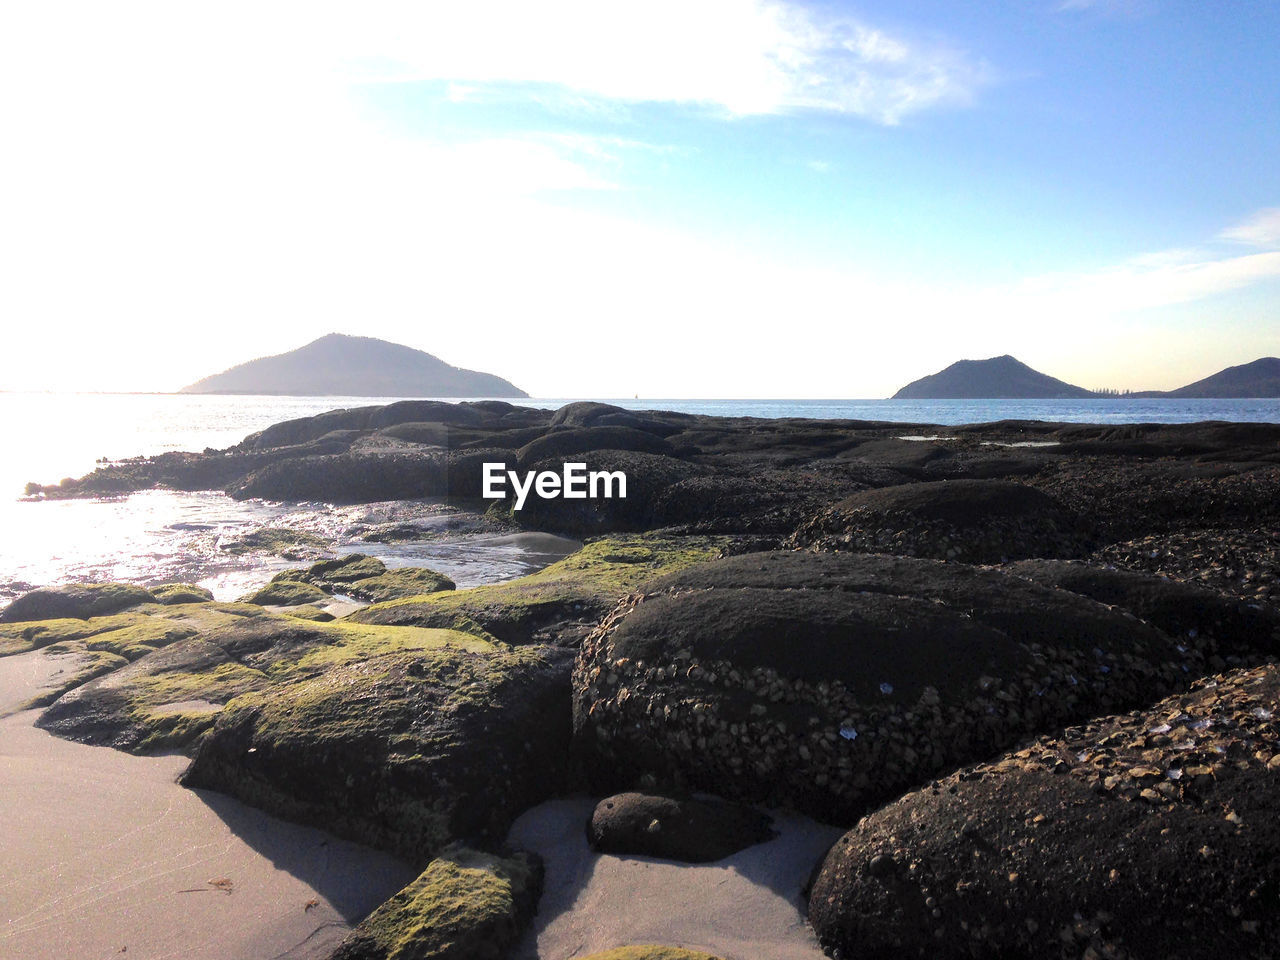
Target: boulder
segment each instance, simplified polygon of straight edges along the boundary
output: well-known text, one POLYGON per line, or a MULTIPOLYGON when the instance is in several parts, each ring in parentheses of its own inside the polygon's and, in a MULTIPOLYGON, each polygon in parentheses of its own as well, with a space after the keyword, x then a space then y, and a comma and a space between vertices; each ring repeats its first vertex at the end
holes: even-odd
POLYGON ((536 910, 543 879, 542 863, 536 855, 520 852, 505 857, 453 845, 432 861, 418 878, 364 919, 339 947, 329 960, 504 960, 536 910))
POLYGON ((57 618, 74 618, 83 619, 115 613, 141 604, 157 602, 157 597, 151 592, 136 585, 120 583, 74 583, 61 586, 40 588, 20 596, 0 612, 0 623, 47 620, 57 618))
MULTIPOLYGON (((182 782, 188 786, 219 790, 283 818, 310 824, 412 860, 428 859, 452 841, 499 842, 516 814, 563 791, 568 777, 570 652, 548 647, 525 647, 510 651, 474 640, 470 645, 449 642, 402 653, 386 629, 365 629, 373 634, 359 659, 340 660, 317 653, 300 664, 316 663, 317 673, 240 696, 226 705, 202 741, 182 782)), ((296 623, 300 632, 336 630, 339 625, 296 623)), ((417 631, 427 636, 445 631, 417 631)))
POLYGON ((555 411, 550 420, 550 427, 562 426, 577 427, 592 426, 600 417, 630 413, 624 408, 610 404, 591 401, 580 401, 567 404, 555 411))
POLYGON ((588 841, 592 848, 603 853, 649 856, 694 863, 719 860, 747 847, 770 840, 775 836, 770 827, 771 819, 748 806, 712 799, 678 798, 631 792, 607 797, 597 804, 587 828, 588 841))
POLYGON ((892 553, 974 563, 992 563, 1031 557, 1076 557, 1087 553, 1087 543, 1077 521, 1049 495, 1026 485, 1000 480, 961 479, 899 485, 861 491, 825 510, 797 529, 791 545, 821 549, 892 553))
POLYGON ((443 495, 446 491, 446 474, 443 454, 422 452, 418 453, 356 453, 292 458, 276 461, 252 472, 231 486, 228 492, 235 499, 259 498, 284 501, 315 501, 339 503, 361 503, 397 499, 414 499, 443 495))
POLYGON ((1038 732, 1093 715, 1134 705, 1186 684, 1204 669, 1204 653, 1195 643, 1180 645, 1140 619, 1074 594, 1041 586, 991 570, 953 563, 886 556, 787 552, 743 555, 692 568, 654 581, 614 610, 582 646, 574 676, 575 743, 592 786, 600 792, 629 788, 646 774, 661 783, 774 806, 789 806, 831 823, 848 823, 875 803, 1038 732))
POLYGON ((986 763, 965 769, 870 814, 833 846, 818 874, 809 899, 809 919, 825 949, 834 956, 889 958, 1175 957, 1187 960, 1280 955, 1280 825, 1274 816, 1280 788, 1280 668, 1273 664, 1217 676, 1143 711, 1091 721, 986 763))
POLYGON ((671 454, 673 445, 658 436, 629 426, 596 426, 552 431, 525 445, 518 453, 521 464, 532 464, 549 459, 563 459, 581 455, 590 470, 595 468, 593 452, 607 450, 620 450, 656 454, 671 454))
POLYGON ((554 458, 540 461, 522 469, 561 473, 566 459, 585 459, 590 471, 620 471, 626 475, 626 497, 571 499, 543 499, 531 494, 520 511, 511 510, 510 519, 526 528, 571 534, 576 536, 651 529, 665 525, 663 508, 669 489, 684 480, 709 473, 707 468, 672 457, 659 454, 610 450, 593 451, 589 458, 554 458))
POLYGON ((212 592, 206 588, 191 583, 170 583, 151 588, 151 592, 158 602, 168 605, 207 602, 215 600, 212 592))
POLYGON ((1146 573, 1075 562, 1036 560, 1010 564, 1007 571, 1035 582, 1081 594, 1102 603, 1123 607, 1175 637, 1194 641, 1217 659, 1214 667, 1221 670, 1227 659, 1280 653, 1280 610, 1266 603, 1249 602, 1200 586, 1146 573))

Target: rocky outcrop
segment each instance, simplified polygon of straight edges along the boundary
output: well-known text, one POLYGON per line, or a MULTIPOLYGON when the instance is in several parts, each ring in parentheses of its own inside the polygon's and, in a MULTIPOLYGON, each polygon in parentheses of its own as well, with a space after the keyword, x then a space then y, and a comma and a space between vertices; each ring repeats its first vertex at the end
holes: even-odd
POLYGON ((908 484, 861 491, 829 508, 799 528, 790 543, 818 549, 892 553, 974 563, 994 563, 1030 557, 1080 557, 1088 551, 1078 521, 1050 497, 1035 488, 1007 481, 961 479, 908 484))
POLYGON ((850 822, 877 802, 1037 732, 1138 703, 1183 686, 1205 670, 1205 650, 1190 638, 1178 642, 1133 616, 1072 593, 1044 587, 993 570, 902 557, 793 553, 743 554, 655 581, 612 613, 583 645, 574 674, 574 724, 582 762, 596 790, 626 789, 642 776, 727 797, 793 807, 828 822, 850 822))
MULTIPOLYGON (((567 780, 570 725, 568 691, 572 654, 545 646, 513 650, 444 644, 402 653, 385 640, 369 657, 333 664, 311 677, 236 698, 225 707, 200 745, 183 781, 188 786, 215 789, 290 820, 318 825, 342 836, 421 861, 456 839, 489 844, 501 840, 515 814, 562 791, 567 780)), ((300 629, 332 629, 334 625, 301 625, 300 629)))
POLYGON ((1280 953, 1280 830, 1274 815, 1280 778, 1280 668, 1270 665, 1215 677, 1143 711, 1089 722, 918 790, 866 817, 831 849, 812 888, 808 915, 823 945, 835 956, 876 958, 1071 957, 1175 957, 1195 960, 1234 956, 1269 957, 1280 953))
POLYGON ((358 623, 447 628, 465 631, 478 637, 516 645, 545 642, 574 647, 620 599, 646 581, 715 557, 731 542, 727 538, 614 535, 589 542, 581 550, 533 574, 502 583, 375 604, 355 612, 349 619, 358 623))
POLYGON ((770 828, 771 818, 747 806, 713 799, 678 798, 631 792, 607 797, 597 804, 587 828, 588 841, 592 848, 602 853, 649 856, 694 863, 719 860, 747 847, 772 839, 775 835, 770 828))
POLYGON ((136 585, 120 583, 78 583, 61 586, 36 589, 17 598, 0 613, 0 623, 47 620, 58 618, 76 618, 83 619, 116 613, 141 604, 156 602, 157 598, 149 591, 136 585))

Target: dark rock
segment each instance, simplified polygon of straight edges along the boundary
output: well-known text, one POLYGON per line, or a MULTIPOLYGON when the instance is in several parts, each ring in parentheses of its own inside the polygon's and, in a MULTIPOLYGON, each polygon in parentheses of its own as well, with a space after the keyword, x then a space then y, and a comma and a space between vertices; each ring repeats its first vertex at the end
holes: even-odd
POLYGON ((1081 557, 1088 549, 1077 520, 1050 497, 1035 488, 1007 481, 959 479, 946 481, 909 484, 861 491, 833 506, 799 528, 792 541, 797 546, 812 546, 821 549, 895 553, 975 563, 988 563, 1031 557, 1081 557))
POLYGON ((588 841, 593 849, 603 853, 649 856, 694 863, 719 860, 747 847, 772 839, 775 835, 770 828, 771 818, 747 806, 710 799, 682 799, 639 793, 621 793, 599 801, 587 828, 588 841))
POLYGON ((1104 603, 1122 607, 1163 630, 1172 637, 1193 640, 1207 653, 1227 657, 1237 656, 1256 657, 1280 652, 1280 611, 1269 605, 1246 602, 1203 587, 1137 572, 1072 562, 1037 560, 1010 564, 1009 572, 1043 584, 1071 591, 1104 603))
POLYGON ((1132 616, 1071 593, 961 564, 880 556, 790 553, 735 556, 660 579, 611 614, 582 647, 574 678, 575 741, 591 783, 600 792, 627 788, 648 774, 658 782, 776 806, 789 805, 828 822, 849 822, 877 802, 1031 734, 1183 687, 1204 667, 1204 653, 1193 644, 1181 649, 1164 634, 1132 616))
MULTIPOLYGON (((708 472, 707 468, 668 456, 615 450, 603 450, 590 453, 588 464, 591 471, 623 472, 626 477, 626 498, 546 499, 530 496, 521 511, 511 511, 511 519, 527 528, 578 536, 649 529, 665 525, 660 506, 666 503, 669 489, 679 482, 708 472)), ((533 464, 526 469, 560 473, 563 468, 563 459, 548 459, 533 464)))
POLYGON ((20 596, 0 613, 0 623, 43 620, 58 618, 76 618, 81 619, 115 613, 141 604, 158 602, 156 596, 142 587, 121 583, 76 583, 61 586, 40 588, 20 596))
POLYGON ((656 454, 671 454, 673 445, 660 437, 628 426, 595 426, 560 430, 548 433, 521 448, 518 455, 521 464, 532 464, 552 458, 561 459, 583 454, 589 469, 595 469, 594 457, 588 455, 601 450, 620 450, 656 454))
POLYGON ((383 454, 347 454, 280 460, 253 472, 229 491, 235 499, 263 498, 276 500, 357 503, 396 499, 416 499, 445 494, 446 486, 443 456, 428 454, 387 453, 383 454))
POLYGON ((629 411, 615 405, 591 401, 580 401, 567 404, 555 411, 550 422, 551 427, 562 426, 578 427, 593 426, 602 416, 617 415, 628 415, 629 411))
POLYGON ((1274 815, 1280 783, 1280 668, 1271 665, 1220 676, 1140 712, 1093 721, 920 789, 869 815, 831 848, 811 892, 808 916, 825 949, 871 960, 907 957, 1172 957, 1205 960, 1226 956, 1268 957, 1280 954, 1280 828, 1274 815), (876 857, 892 855, 904 868, 887 875, 870 868, 876 857))

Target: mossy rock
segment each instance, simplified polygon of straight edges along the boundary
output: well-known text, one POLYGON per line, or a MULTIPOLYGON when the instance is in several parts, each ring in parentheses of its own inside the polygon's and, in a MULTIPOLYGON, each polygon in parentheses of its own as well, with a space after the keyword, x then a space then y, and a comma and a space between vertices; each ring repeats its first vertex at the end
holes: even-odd
POLYGON ((415 881, 396 894, 363 921, 339 948, 330 960, 504 960, 534 913, 541 892, 543 871, 537 855, 521 852, 505 857, 456 846, 442 852, 415 881))
POLYGON ((205 588, 195 584, 185 583, 170 583, 151 588, 151 592, 157 601, 163 604, 178 604, 208 602, 215 600, 212 592, 205 588))
POLYGON ((492 646, 467 634, 429 629, 314 623, 293 617, 269 614, 260 607, 243 604, 204 603, 172 606, 150 605, 148 615, 132 614, 87 621, 57 621, 27 626, 35 641, 55 652, 77 655, 80 666, 56 689, 40 699, 49 706, 37 724, 69 739, 143 752, 158 749, 191 750, 226 704, 242 694, 270 690, 317 676, 336 666, 383 656, 441 649, 490 651, 492 646))
POLYGON ((283 611, 283 615, 314 622, 331 622, 336 619, 331 613, 311 604, 307 604, 302 606, 290 607, 283 611))
POLYGON ((533 574, 503 583, 376 604, 351 614, 348 620, 364 623, 411 624, 454 628, 515 645, 547 639, 559 643, 576 643, 621 598, 654 577, 684 569, 717 556, 728 540, 714 537, 665 537, 658 535, 613 535, 588 543, 577 552, 533 574))
POLYGON ((295 624, 300 631, 342 638, 327 645, 301 645, 286 653, 278 647, 240 658, 249 665, 274 656, 275 662, 262 668, 275 683, 229 702, 200 744, 183 783, 224 792, 287 819, 311 824, 421 863, 454 839, 498 843, 518 813, 564 790, 568 775, 570 651, 533 646, 511 650, 451 631, 345 624, 295 624), (400 650, 391 649, 389 637, 403 634, 400 650))
POLYGON ((392 569, 381 574, 349 583, 344 592, 358 599, 376 602, 382 602, 410 597, 417 597, 456 589, 456 585, 452 579, 428 568, 405 567, 392 569))
POLYGON ((222 549, 234 555, 240 555, 256 552, 262 552, 281 556, 287 559, 301 559, 308 556, 312 556, 327 549, 327 543, 321 538, 307 531, 278 527, 263 527, 222 544, 222 549))
POLYGON ((306 572, 306 578, 312 582, 349 583, 378 576, 387 572, 387 568, 380 560, 360 554, 351 554, 330 560, 324 560, 311 565, 306 572))
POLYGON ((115 613, 142 604, 156 602, 156 597, 149 591, 136 585, 121 583, 76 583, 63 586, 40 588, 17 598, 0 613, 0 623, 39 621, 57 618, 76 618, 83 619, 115 613))
POLYGON ((683 948, 657 945, 642 945, 619 947, 587 956, 584 960, 721 960, 715 956, 683 948))
POLYGON ((327 593, 310 583, 292 579, 274 580, 244 597, 243 602, 260 605, 295 606, 328 602, 331 598, 327 593))

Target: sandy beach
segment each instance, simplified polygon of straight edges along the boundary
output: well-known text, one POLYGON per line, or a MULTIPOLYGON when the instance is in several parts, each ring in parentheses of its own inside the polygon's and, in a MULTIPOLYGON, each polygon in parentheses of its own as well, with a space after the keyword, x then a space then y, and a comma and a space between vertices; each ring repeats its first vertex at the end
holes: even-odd
POLYGON ((413 877, 415 871, 401 861, 315 830, 285 823, 213 792, 185 790, 174 782, 188 761, 182 756, 137 757, 112 749, 67 742, 33 727, 37 711, 13 712, 70 664, 63 659, 36 652, 0 659, 0 817, 5 825, 0 854, 0 955, 11 960, 94 960, 126 956, 134 960, 250 960, 323 958, 352 925, 413 877))
POLYGON ((645 857, 622 857, 591 852, 583 830, 596 801, 581 797, 551 801, 527 812, 514 823, 509 839, 513 845, 540 853, 546 865, 546 886, 534 921, 513 960, 568 960, 624 945, 656 943, 704 951, 729 960, 821 960, 824 956, 804 918, 800 892, 819 857, 843 832, 798 815, 774 811, 777 838, 710 864, 684 864, 645 857))

